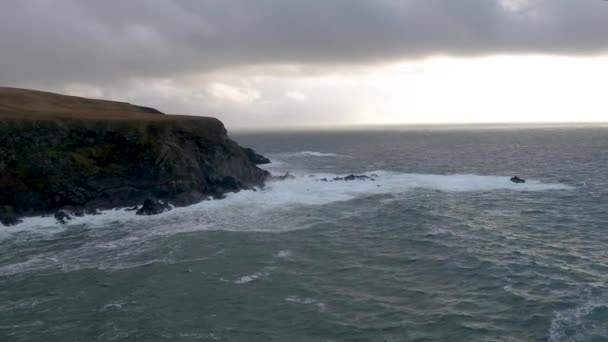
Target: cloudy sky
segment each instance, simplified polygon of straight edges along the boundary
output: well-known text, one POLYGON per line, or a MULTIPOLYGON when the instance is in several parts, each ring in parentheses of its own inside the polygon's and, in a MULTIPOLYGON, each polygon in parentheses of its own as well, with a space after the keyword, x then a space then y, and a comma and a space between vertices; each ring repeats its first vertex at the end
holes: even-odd
POLYGON ((152 106, 169 113, 219 116, 230 128, 243 128, 365 124, 608 121, 608 1, 602 0, 128 0, 2 0, 0 7, 0 81, 2 85, 36 88, 85 96, 114 99, 152 106))

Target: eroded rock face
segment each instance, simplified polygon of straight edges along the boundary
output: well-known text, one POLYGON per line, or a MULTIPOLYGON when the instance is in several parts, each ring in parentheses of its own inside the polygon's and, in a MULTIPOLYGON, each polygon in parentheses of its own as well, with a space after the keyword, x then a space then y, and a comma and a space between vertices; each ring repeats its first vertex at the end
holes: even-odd
MULTIPOLYGON (((85 120, 63 119, 25 120, 15 119, 0 121, 0 208, 10 206, 16 217, 31 215, 52 214, 67 207, 67 216, 78 216, 69 208, 106 209, 139 205, 149 198, 180 206, 192 204, 209 197, 220 197, 226 193, 262 186, 269 174, 255 165, 266 161, 252 150, 245 149, 229 138, 222 123, 214 118, 183 118, 151 120, 85 120)), ((2 224, 14 224, 7 209, 2 224)), ((165 117, 161 114, 149 114, 155 117, 165 117)), ((63 216, 57 221, 66 221, 63 216)))

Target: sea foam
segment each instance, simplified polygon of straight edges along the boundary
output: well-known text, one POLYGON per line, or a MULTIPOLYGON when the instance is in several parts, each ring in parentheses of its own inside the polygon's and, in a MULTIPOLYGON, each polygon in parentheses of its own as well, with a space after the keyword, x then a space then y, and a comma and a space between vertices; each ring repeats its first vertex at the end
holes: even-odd
POLYGON ((0 239, 8 234, 25 231, 53 234, 70 226, 102 227, 115 223, 131 223, 151 225, 152 231, 155 226, 173 225, 190 216, 197 229, 217 229, 229 219, 239 216, 250 216, 256 213, 287 209, 302 205, 311 206, 326 205, 334 202, 347 201, 363 196, 386 194, 398 194, 417 189, 425 189, 443 192, 476 192, 503 191, 507 197, 510 192, 527 191, 570 190, 575 188, 563 183, 546 183, 536 180, 529 180, 523 184, 514 184, 505 176, 494 176, 467 174, 442 175, 401 173, 379 170, 366 173, 369 175, 376 175, 375 180, 330 181, 339 175, 327 173, 311 174, 293 173, 297 178, 269 182, 263 191, 244 191, 228 194, 225 199, 205 201, 188 207, 180 208, 155 216, 138 216, 132 212, 119 209, 104 211, 99 215, 94 216, 76 217, 65 226, 59 225, 52 216, 25 218, 21 224, 10 227, 0 226, 0 239), (38 231, 39 227, 45 227, 45 231, 38 231))
MULTIPOLYGON (((426 189, 441 192, 495 192, 501 196, 512 196, 514 192, 531 191, 560 191, 574 189, 568 185, 559 183, 546 183, 536 180, 529 180, 524 184, 513 184, 504 176, 487 176, 467 174, 441 175, 409 174, 378 170, 366 174, 376 174, 375 180, 333 181, 321 181, 339 176, 335 174, 293 173, 297 178, 270 182, 263 190, 232 193, 222 200, 209 200, 187 207, 179 208, 154 216, 140 216, 122 209, 109 210, 95 216, 76 217, 66 225, 59 225, 53 217, 41 217, 25 218, 23 223, 13 227, 0 226, 0 243, 23 240, 61 240, 65 234, 75 234, 86 243, 72 249, 36 253, 19 262, 0 266, 0 276, 38 270, 65 272, 86 268, 95 268, 112 270, 135 267, 153 263, 171 263, 170 258, 150 260, 141 256, 158 245, 158 241, 168 235, 198 231, 212 230, 277 233, 312 228, 329 221, 345 219, 358 213, 354 210, 338 209, 316 215, 306 214, 311 210, 322 210, 332 203, 351 201, 358 198, 384 194, 395 195, 418 189, 426 189)), ((246 277, 236 281, 245 283, 252 279, 246 277)))

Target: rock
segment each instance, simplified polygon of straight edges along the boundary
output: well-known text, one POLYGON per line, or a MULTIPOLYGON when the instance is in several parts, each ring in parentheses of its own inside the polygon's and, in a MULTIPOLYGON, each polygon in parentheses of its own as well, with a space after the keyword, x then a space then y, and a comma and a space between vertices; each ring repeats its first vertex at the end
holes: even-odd
POLYGON ((136 214, 139 215, 156 215, 162 213, 171 209, 169 205, 165 203, 161 203, 160 201, 151 199, 146 199, 143 204, 142 208, 138 210, 137 210, 136 214))
POLYGON ((72 217, 71 217, 69 212, 65 210, 60 210, 56 212, 55 211, 54 217, 57 219, 57 223, 63 224, 67 224, 67 220, 68 221, 72 220, 72 217))
POLYGON ((286 172, 285 175, 281 176, 273 177, 275 179, 282 180, 291 179, 295 179, 296 177, 292 175, 288 172, 286 172))
POLYGON ((510 181, 514 183, 523 183, 527 182, 525 180, 520 178, 516 176, 512 176, 514 177, 510 178, 510 181))
POLYGON ((256 153, 253 149, 249 148, 244 148, 243 150, 251 162, 258 165, 267 164, 271 163, 271 160, 266 157, 263 156, 256 153))
POLYGON ((0 209, 0 221, 3 225, 10 226, 18 224, 22 222, 17 216, 12 206, 1 206, 0 209))
POLYGON ((191 191, 189 192, 185 192, 178 195, 171 201, 171 204, 178 207, 182 207, 194 204, 202 201, 206 199, 206 196, 201 193, 202 192, 195 191, 191 191))
POLYGON ((364 180, 376 180, 366 175, 359 175, 351 174, 344 177, 335 177, 331 180, 336 181, 345 181, 364 180))
POLYGON ((79 207, 67 206, 63 208, 62 207, 62 211, 67 212, 69 216, 82 217, 85 215, 86 209, 83 207, 79 207))
POLYGON ((100 215, 101 213, 101 211, 99 209, 95 208, 86 208, 85 210, 85 214, 88 215, 100 215))
MULTIPOLYGON (((211 197, 220 198, 226 193, 255 187, 262 188, 270 174, 255 165, 271 162, 253 150, 241 147, 229 137, 223 124, 215 118, 164 115, 154 109, 126 104, 98 102, 91 100, 25 90, 13 90, 0 87, 0 108, 11 108, 11 111, 0 111, 0 207, 10 206, 17 215, 54 215, 58 209, 65 209, 68 216, 73 217, 114 208, 134 207, 151 198, 180 206, 193 204, 211 197), (36 111, 30 110, 30 95, 36 99, 36 111), (125 109, 109 110, 116 106, 125 109)), ((5 213, 5 222, 11 222, 10 215, 5 213)))

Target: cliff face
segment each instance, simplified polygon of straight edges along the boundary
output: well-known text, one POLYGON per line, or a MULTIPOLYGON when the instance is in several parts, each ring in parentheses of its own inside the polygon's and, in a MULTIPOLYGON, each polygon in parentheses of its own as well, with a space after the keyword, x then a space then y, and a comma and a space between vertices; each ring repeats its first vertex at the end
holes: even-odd
POLYGON ((211 196, 218 197, 225 193, 262 185, 268 174, 255 165, 265 159, 249 149, 244 149, 229 138, 223 124, 215 118, 174 116, 163 115, 148 108, 134 106, 135 114, 120 112, 103 119, 97 117, 102 114, 75 116, 74 112, 66 115, 54 114, 16 116, 17 110, 12 110, 13 115, 3 115, 0 125, 0 214, 12 211, 18 216, 52 213, 63 208, 103 209, 138 205, 148 198, 163 200, 178 206, 191 204, 211 196))

